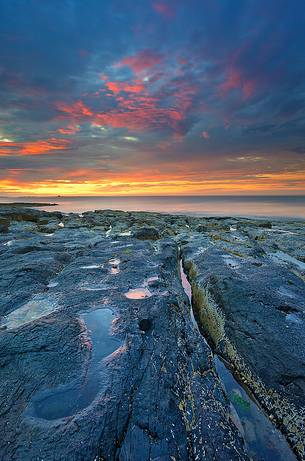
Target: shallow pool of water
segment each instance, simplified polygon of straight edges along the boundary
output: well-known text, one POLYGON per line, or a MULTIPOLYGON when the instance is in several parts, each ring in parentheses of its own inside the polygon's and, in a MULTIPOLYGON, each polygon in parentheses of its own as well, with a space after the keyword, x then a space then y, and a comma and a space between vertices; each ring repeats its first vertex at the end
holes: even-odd
POLYGON ((90 265, 80 266, 80 269, 88 269, 86 270, 95 269, 99 269, 103 268, 103 264, 94 264, 90 265))
MULTIPOLYGON (((243 387, 240 385, 231 372, 220 359, 216 354, 214 357, 215 367, 227 396, 230 402, 231 410, 231 417, 244 439, 249 454, 254 461, 295 461, 296 459, 285 438, 282 433, 278 430, 268 418, 255 401, 251 399, 243 387)), ((191 308, 191 319, 196 328, 200 331, 197 323, 195 319, 192 307, 192 288, 184 271, 182 259, 180 261, 180 277, 183 288, 189 300, 191 308)))
POLYGON ((151 288, 157 287, 160 281, 160 280, 159 276, 152 276, 144 280, 143 287, 153 287, 151 288))
POLYGON ((32 416, 48 420, 53 420, 74 415, 91 404, 98 393, 102 391, 106 381, 106 369, 102 361, 120 347, 120 341, 111 335, 111 325, 114 318, 114 313, 109 309, 105 308, 82 314, 80 317, 85 323, 88 330, 88 335, 92 345, 92 353, 90 363, 87 371, 81 381, 74 381, 68 384, 59 386, 57 388, 41 392, 34 398, 30 412, 32 416))
POLYGON ((231 372, 217 356, 215 356, 215 367, 231 404, 232 410, 232 418, 242 434, 246 444, 249 453, 253 460, 260 461, 295 461, 296 459, 286 440, 280 431, 277 430, 273 424, 259 407, 249 396, 244 389, 236 380, 231 372))
POLYGON ((187 276, 184 270, 183 265, 182 259, 180 259, 179 266, 181 283, 184 290, 188 298, 190 307, 190 312, 191 320, 193 324, 193 325, 199 332, 199 328, 195 318, 194 315, 192 307, 192 289, 191 285, 188 280, 187 276))
POLYGON ((126 292, 125 295, 128 299, 134 299, 138 300, 153 296, 152 295, 152 294, 147 288, 141 287, 139 288, 131 289, 126 292))

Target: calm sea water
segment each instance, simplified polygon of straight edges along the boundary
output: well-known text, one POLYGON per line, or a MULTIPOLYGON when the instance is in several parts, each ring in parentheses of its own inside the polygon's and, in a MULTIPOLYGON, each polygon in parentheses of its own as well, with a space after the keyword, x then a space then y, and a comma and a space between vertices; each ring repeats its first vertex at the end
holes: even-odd
POLYGON ((54 209, 66 212, 81 212, 99 209, 106 209, 130 211, 151 211, 164 213, 181 214, 186 214, 200 216, 237 216, 260 217, 278 217, 305 218, 305 195, 303 196, 193 196, 184 196, 122 197, 30 197, 6 198, 0 197, 1 202, 24 201, 31 202, 51 202, 59 204, 55 207, 44 209, 48 210, 54 209))

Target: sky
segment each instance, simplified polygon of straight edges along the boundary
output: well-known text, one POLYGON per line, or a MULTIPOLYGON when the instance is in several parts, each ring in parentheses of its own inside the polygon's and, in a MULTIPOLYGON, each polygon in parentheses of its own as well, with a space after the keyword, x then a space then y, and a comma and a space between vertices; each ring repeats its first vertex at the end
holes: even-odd
POLYGON ((166 195, 305 194, 305 0, 0 0, 0 195, 166 195))

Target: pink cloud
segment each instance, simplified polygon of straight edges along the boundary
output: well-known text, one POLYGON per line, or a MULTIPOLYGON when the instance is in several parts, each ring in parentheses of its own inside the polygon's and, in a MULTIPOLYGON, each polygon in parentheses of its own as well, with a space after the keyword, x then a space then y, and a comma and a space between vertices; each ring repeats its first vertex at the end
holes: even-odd
POLYGON ((174 91, 173 95, 176 101, 176 103, 180 110, 184 113, 188 111, 192 106, 193 102, 198 90, 197 86, 189 83, 183 80, 176 84, 177 86, 176 90, 174 91))
POLYGON ((126 66, 131 68, 135 73, 142 72, 146 70, 150 69, 160 63, 162 59, 161 55, 151 50, 143 50, 135 54, 124 58, 115 65, 117 67, 121 67, 126 66))
MULTIPOLYGON (((79 101, 69 104, 60 103, 56 105, 60 113, 57 118, 58 120, 66 119, 70 121, 68 127, 88 121, 95 124, 100 125, 110 126, 114 128, 126 128, 130 130, 141 131, 161 129, 171 129, 175 133, 181 133, 182 128, 181 123, 193 105, 194 99, 198 91, 198 87, 185 79, 180 79, 175 82, 175 88, 169 90, 166 85, 158 90, 157 94, 150 94, 150 85, 144 85, 142 80, 134 79, 130 82, 122 81, 105 81, 103 77, 104 84, 108 91, 107 96, 116 101, 109 108, 105 110, 104 105, 101 105, 102 111, 97 109, 92 109, 86 105, 83 101, 79 101)), ((70 128, 63 128, 61 134, 70 134, 70 128)), ((144 65, 153 65, 150 61, 144 65)), ((142 67, 143 69, 143 60, 141 62, 142 67)))
POLYGON ((105 112, 94 112, 81 101, 70 105, 64 104, 58 104, 58 109, 62 112, 58 119, 66 118, 70 120, 75 120, 79 122, 88 120, 92 123, 109 126, 116 128, 126 128, 132 130, 140 131, 159 128, 158 129, 170 126, 176 131, 178 128, 178 124, 183 118, 183 113, 177 109, 169 107, 158 107, 159 99, 148 95, 139 95, 136 93, 131 93, 127 98, 120 96, 115 96, 118 106, 105 112))
POLYGON ((72 135, 77 133, 80 129, 80 127, 78 125, 70 124, 65 127, 61 128, 60 127, 57 131, 62 134, 67 135, 72 135))
POLYGON ((112 82, 110 81, 105 84, 107 88, 113 92, 115 94, 117 94, 123 91, 125 92, 134 93, 138 93, 142 92, 145 88, 143 84, 135 82, 136 83, 118 82, 112 82))
POLYGON ((237 68, 231 66, 228 71, 225 80, 219 85, 219 90, 222 95, 227 95, 231 90, 237 89, 241 91, 245 99, 250 98, 254 93, 256 85, 254 80, 247 79, 237 68))
POLYGON ((205 139, 209 139, 210 138, 209 133, 208 131, 203 131, 200 136, 205 139))
POLYGON ((252 80, 248 80, 244 82, 242 88, 244 96, 247 99, 251 97, 254 93, 256 86, 255 82, 252 80))
POLYGON ((57 106, 58 110, 59 110, 64 113, 69 114, 75 119, 78 119, 82 117, 89 117, 93 116, 93 112, 81 101, 77 101, 71 105, 63 103, 58 103, 57 106))
POLYGON ((164 2, 160 1, 154 1, 152 5, 153 9, 159 14, 167 19, 171 19, 175 17, 176 12, 175 11, 171 6, 164 2))
POLYGON ((105 84, 107 88, 115 94, 120 92, 121 91, 118 83, 114 82, 108 82, 105 84))

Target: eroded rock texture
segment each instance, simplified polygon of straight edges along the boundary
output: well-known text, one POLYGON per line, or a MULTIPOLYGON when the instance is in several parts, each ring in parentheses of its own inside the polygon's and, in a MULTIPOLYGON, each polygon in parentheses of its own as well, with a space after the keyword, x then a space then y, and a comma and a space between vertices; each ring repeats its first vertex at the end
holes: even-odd
POLYGON ((179 279, 177 242, 165 237, 155 241, 156 233, 135 231, 140 239, 127 235, 128 221, 122 214, 109 213, 89 214, 83 218, 75 216, 63 219, 51 214, 47 223, 34 214, 36 220, 11 220, 10 231, 1 235, 1 329, 0 341, 1 387, 1 459, 22 460, 82 460, 105 459, 135 460, 164 459, 246 459, 242 439, 229 417, 228 403, 214 370, 210 350, 190 320, 190 309, 179 279), (90 370, 95 350, 106 346, 98 341, 98 331, 93 341, 91 331, 86 324, 86 314, 103 309, 111 310, 114 315, 110 328, 117 341, 116 351, 102 359, 95 370, 90 370), (120 217, 121 221, 119 232, 107 233, 120 217), (70 399, 82 400, 86 405, 77 405, 70 399))
POLYGON ((265 232, 254 226, 240 226, 239 230, 228 232, 218 232, 204 236, 194 235, 183 242, 184 259, 193 284, 195 310, 202 328, 216 351, 234 367, 237 373, 252 391, 265 409, 276 421, 299 456, 304 459, 305 401, 305 338, 304 333, 305 311, 305 287, 304 280, 305 266, 302 260, 304 252, 304 227, 297 224, 286 225, 282 223, 265 232))
POLYGON ((249 459, 247 448, 214 365, 213 350, 227 360, 284 432, 299 459, 303 459, 304 372, 305 368, 304 313, 304 223, 264 223, 251 220, 197 218, 156 214, 104 211, 65 215, 28 209, 3 207, 0 212, 0 316, 0 423, 1 427, 0 460, 243 460, 249 459), (179 265, 180 256, 192 282, 195 313, 201 332, 193 321, 189 302, 181 284, 179 265), (294 427, 288 418, 293 416, 294 427))

